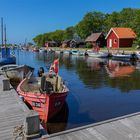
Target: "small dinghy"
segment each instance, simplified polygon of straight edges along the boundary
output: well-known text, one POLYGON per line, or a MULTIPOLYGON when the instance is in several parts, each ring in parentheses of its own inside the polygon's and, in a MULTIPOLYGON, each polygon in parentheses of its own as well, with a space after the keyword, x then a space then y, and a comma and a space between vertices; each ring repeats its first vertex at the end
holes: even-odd
POLYGON ((87 55, 91 57, 100 58, 106 58, 110 55, 108 53, 100 52, 96 52, 92 50, 87 50, 85 53, 85 55, 87 55))
POLYGON ((76 50, 72 50, 71 53, 72 55, 83 56, 84 56, 84 52, 82 51, 76 50))
POLYGON ((12 64, 10 65, 5 65, 0 67, 0 74, 3 74, 7 76, 10 80, 11 83, 15 88, 21 81, 22 80, 26 77, 29 72, 33 72, 34 70, 35 69, 27 65, 18 65, 12 64))

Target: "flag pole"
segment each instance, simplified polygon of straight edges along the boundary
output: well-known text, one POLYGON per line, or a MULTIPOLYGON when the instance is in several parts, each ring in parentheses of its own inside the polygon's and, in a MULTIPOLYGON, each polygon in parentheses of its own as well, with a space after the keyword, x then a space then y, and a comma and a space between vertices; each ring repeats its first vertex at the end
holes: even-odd
POLYGON ((5 23, 4 30, 4 34, 5 32, 4 37, 4 41, 5 49, 7 44, 6 31, 6 25, 5 23))
POLYGON ((1 18, 1 44, 2 42, 1 46, 3 47, 3 18, 1 18))

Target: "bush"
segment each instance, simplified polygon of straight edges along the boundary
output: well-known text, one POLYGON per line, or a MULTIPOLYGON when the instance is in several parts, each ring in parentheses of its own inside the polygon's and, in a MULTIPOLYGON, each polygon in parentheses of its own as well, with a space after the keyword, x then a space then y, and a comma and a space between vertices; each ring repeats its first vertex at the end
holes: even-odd
POLYGON ((87 43, 86 46, 86 48, 93 48, 92 44, 91 43, 87 43))

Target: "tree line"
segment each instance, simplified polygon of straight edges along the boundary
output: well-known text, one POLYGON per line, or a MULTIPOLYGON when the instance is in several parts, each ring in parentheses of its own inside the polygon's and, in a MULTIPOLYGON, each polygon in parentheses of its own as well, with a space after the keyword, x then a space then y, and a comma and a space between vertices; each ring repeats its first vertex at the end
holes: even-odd
POLYGON ((113 12, 109 14, 107 12, 107 14, 100 12, 95 11, 89 12, 88 12, 78 24, 74 26, 69 27, 64 30, 57 30, 53 32, 43 33, 45 34, 40 34, 33 38, 33 41, 39 46, 44 46, 46 40, 50 41, 53 40, 60 43, 61 42, 65 40, 73 39, 74 36, 77 35, 82 39, 84 39, 92 33, 101 32, 102 32, 106 35, 112 26, 113 27, 128 27, 132 28, 137 35, 137 40, 136 38, 135 44, 140 44, 140 9, 129 8, 125 8, 118 12, 113 12))

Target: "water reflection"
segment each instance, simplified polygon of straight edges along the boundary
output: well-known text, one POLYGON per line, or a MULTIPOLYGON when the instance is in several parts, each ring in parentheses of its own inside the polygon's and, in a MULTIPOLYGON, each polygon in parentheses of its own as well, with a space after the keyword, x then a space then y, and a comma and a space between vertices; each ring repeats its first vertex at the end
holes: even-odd
POLYGON ((107 72, 108 73, 110 77, 115 78, 116 77, 129 76, 133 73, 135 73, 133 72, 137 69, 129 63, 120 62, 112 60, 109 60, 105 68, 106 68, 107 72))
POLYGON ((31 66, 35 68, 35 75, 39 67, 43 66, 46 71, 48 71, 47 66, 49 67, 50 63, 52 63, 55 58, 59 57, 60 63, 60 68, 59 73, 63 78, 63 79, 67 81, 70 91, 66 101, 68 105, 68 114, 67 111, 62 111, 61 115, 55 116, 57 117, 49 122, 46 127, 50 133, 61 131, 67 129, 101 121, 136 112, 140 111, 140 68, 140 64, 138 61, 135 65, 130 63, 118 62, 106 59, 97 59, 90 57, 79 57, 71 55, 55 54, 56 53, 48 54, 44 54, 28 52, 19 52, 19 60, 20 64, 26 64, 31 66))
MULTIPOLYGON (((94 88, 92 89, 100 88, 104 87, 117 88, 123 92, 128 92, 132 90, 140 89, 140 82, 136 82, 140 80, 139 78, 140 76, 139 66, 139 62, 137 62, 135 66, 130 64, 130 62, 128 66, 128 62, 112 61, 114 60, 103 59, 88 57, 79 57, 71 55, 67 55, 51 53, 52 54, 44 53, 36 53, 25 52, 25 54, 21 56, 20 55, 20 59, 25 55, 26 57, 27 53, 31 56, 33 55, 33 59, 34 59, 32 62, 28 61, 28 63, 35 67, 37 72, 39 68, 39 66, 44 66, 47 72, 49 68, 54 59, 59 57, 60 63, 60 70, 65 69, 74 73, 78 76, 80 81, 82 81, 87 88, 94 88), (119 66, 122 65, 123 63, 123 66, 119 66), (113 79, 111 78, 114 77, 113 79)), ((19 61, 22 61, 20 62, 26 64, 24 59, 23 59, 19 61)), ((70 78, 70 83, 72 83, 70 78)))
POLYGON ((108 59, 94 58, 94 59, 91 57, 86 57, 85 61, 86 61, 88 67, 90 67, 92 71, 96 70, 94 71, 98 70, 96 71, 101 70, 102 66, 106 64, 107 60, 108 59))
POLYGON ((43 127, 46 128, 47 132, 50 134, 58 132, 63 131, 66 129, 67 125, 68 118, 69 114, 69 111, 68 104, 65 102, 64 106, 62 108, 59 113, 58 113, 45 124, 43 124, 43 127))

